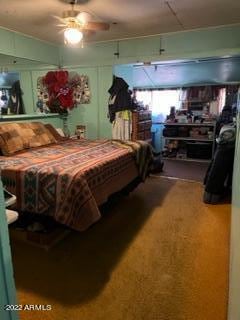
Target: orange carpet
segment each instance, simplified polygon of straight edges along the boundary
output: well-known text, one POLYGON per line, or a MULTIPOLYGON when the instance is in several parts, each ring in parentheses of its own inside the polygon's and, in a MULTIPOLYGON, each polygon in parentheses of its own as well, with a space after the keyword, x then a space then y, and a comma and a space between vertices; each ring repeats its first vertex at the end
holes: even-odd
POLYGON ((161 178, 150 178, 129 196, 113 203, 105 212, 102 219, 88 230, 82 233, 73 232, 49 252, 12 240, 12 251, 19 304, 51 305, 52 311, 25 311, 20 314, 22 320, 168 320, 226 320, 228 285, 229 246, 230 220, 230 205, 224 204, 214 206, 206 205, 202 202, 203 189, 200 183, 172 180, 161 178))

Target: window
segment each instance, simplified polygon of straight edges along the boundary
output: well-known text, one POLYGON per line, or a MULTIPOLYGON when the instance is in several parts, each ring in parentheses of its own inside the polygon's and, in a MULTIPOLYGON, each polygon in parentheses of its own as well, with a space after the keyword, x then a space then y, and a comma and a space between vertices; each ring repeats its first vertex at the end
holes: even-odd
POLYGON ((180 96, 181 89, 167 89, 165 90, 136 90, 136 99, 140 102, 142 102, 144 106, 148 105, 150 110, 152 111, 152 117, 157 121, 164 122, 166 118, 167 115, 169 115, 171 106, 175 106, 178 110, 181 106, 181 102, 179 98, 180 96))

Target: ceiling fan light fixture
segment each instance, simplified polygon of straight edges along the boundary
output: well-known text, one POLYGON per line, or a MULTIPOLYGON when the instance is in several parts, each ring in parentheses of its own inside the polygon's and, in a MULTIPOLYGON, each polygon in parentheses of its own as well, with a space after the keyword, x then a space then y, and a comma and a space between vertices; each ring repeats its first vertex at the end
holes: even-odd
POLYGON ((75 45, 79 43, 82 39, 83 37, 83 33, 79 30, 75 28, 68 28, 64 31, 64 35, 65 41, 67 44, 75 45))
POLYGON ((56 25, 63 28, 60 32, 64 32, 64 43, 67 45, 76 45, 81 42, 83 46, 83 37, 87 36, 94 35, 96 31, 104 31, 109 30, 111 24, 104 22, 96 21, 92 20, 92 14, 85 11, 81 11, 75 10, 74 5, 86 2, 90 0, 63 0, 72 6, 70 10, 66 10, 62 12, 62 17, 58 16, 53 16, 58 20, 59 24, 56 25))
POLYGON ((91 14, 87 13, 89 12, 81 11, 83 12, 79 12, 76 16, 76 18, 79 22, 80 23, 84 25, 84 24, 88 23, 91 19, 91 14))

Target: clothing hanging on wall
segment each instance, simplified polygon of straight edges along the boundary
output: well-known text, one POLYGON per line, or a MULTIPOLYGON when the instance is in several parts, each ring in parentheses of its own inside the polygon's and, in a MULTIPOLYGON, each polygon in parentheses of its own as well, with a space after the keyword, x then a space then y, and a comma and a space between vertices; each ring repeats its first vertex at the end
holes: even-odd
POLYGON ((128 89, 128 85, 123 78, 116 77, 113 79, 113 83, 111 87, 108 91, 110 95, 108 107, 108 115, 111 123, 112 122, 113 122, 115 118, 115 113, 119 111, 126 110, 131 110, 132 108, 132 103, 131 94, 128 89))
POLYGON ((20 85, 20 81, 18 80, 14 82, 10 90, 9 100, 8 104, 8 108, 10 108, 10 112, 13 114, 25 114, 24 107, 22 96, 22 91, 20 85))
POLYGON ((115 117, 115 119, 112 124, 112 138, 115 139, 125 140, 129 140, 131 139, 132 125, 132 116, 131 111, 127 110, 123 110, 125 111, 116 112, 115 117))
POLYGON ((131 136, 131 110, 133 109, 133 105, 131 96, 131 92, 128 89, 128 85, 123 78, 115 77, 113 79, 113 83, 111 87, 108 91, 110 95, 108 105, 108 115, 109 119, 112 124, 112 137, 115 139, 130 140, 131 136))

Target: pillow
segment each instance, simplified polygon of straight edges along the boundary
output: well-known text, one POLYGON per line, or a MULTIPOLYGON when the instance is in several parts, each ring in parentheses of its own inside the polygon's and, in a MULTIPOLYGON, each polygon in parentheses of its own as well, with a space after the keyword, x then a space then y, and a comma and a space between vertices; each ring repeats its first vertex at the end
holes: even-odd
POLYGON ((37 147, 57 142, 53 135, 46 129, 43 123, 37 122, 30 123, 8 123, 0 124, 0 147, 4 155, 11 155, 18 151, 24 150, 24 149, 33 147, 37 147))
POLYGON ((39 122, 30 122, 32 123, 28 123, 29 128, 31 129, 33 134, 30 134, 29 139, 29 147, 37 147, 46 145, 54 143, 58 142, 57 141, 54 137, 52 133, 47 129, 43 123, 39 122))
POLYGON ((69 139, 65 137, 63 132, 62 131, 62 129, 60 128, 55 128, 53 125, 49 124, 45 124, 46 129, 47 128, 57 141, 59 141, 69 139), (62 132, 62 134, 60 133, 62 132))
POLYGON ((0 125, 0 147, 3 154, 4 155, 9 155, 13 154, 18 151, 25 149, 26 145, 24 144, 24 140, 21 135, 20 132, 19 124, 17 123, 6 123, 0 125))

